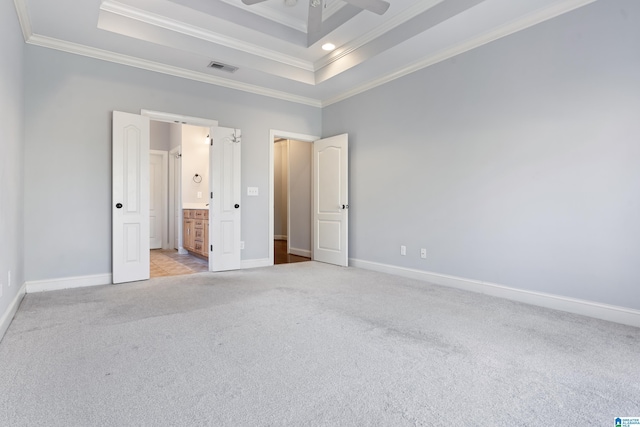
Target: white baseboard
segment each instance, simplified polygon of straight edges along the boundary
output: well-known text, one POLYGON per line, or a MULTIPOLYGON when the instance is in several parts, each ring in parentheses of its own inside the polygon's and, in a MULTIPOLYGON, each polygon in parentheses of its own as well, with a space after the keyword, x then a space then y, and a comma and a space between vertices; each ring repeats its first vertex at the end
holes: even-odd
POLYGON ((518 289, 487 282, 413 269, 356 259, 349 259, 350 266, 424 281, 435 284, 494 296, 525 303, 600 319, 632 326, 640 327, 640 311, 632 309, 556 295, 518 289))
POLYGON ((25 295, 26 291, 26 285, 24 282, 18 291, 10 305, 7 308, 5 312, 0 319, 0 341, 1 341, 10 325, 25 295))
POLYGON ((262 259, 254 259, 242 260, 241 263, 241 269, 255 268, 272 266, 273 264, 269 258, 264 258, 262 259))
POLYGON ((46 280, 32 281, 26 282, 26 293, 32 293, 50 291, 83 287, 104 285, 112 283, 112 274, 99 274, 101 275, 82 276, 70 277, 46 280))
POLYGON ((291 254, 304 257, 311 258, 311 251, 309 250, 307 250, 295 248, 291 247, 289 251, 290 253, 291 254))

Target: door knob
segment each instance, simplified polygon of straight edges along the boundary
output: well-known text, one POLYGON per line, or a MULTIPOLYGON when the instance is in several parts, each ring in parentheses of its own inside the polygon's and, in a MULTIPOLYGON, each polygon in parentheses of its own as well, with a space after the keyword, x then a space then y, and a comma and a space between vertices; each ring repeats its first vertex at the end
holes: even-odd
POLYGON ((237 209, 241 206, 239 204, 235 204, 234 208, 235 207, 237 209))
POLYGON ((123 207, 122 203, 117 203, 116 205, 116 209, 117 208, 119 209, 123 207))

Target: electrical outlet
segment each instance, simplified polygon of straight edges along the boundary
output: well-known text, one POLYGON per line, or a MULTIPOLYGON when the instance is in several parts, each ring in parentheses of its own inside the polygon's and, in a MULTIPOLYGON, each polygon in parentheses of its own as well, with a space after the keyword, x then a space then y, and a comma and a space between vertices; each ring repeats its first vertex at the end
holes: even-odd
POLYGON ((202 198, 202 192, 200 191, 197 192, 197 197, 198 199, 202 198))
POLYGON ((422 259, 426 259, 427 257, 427 253, 425 248, 422 248, 420 252, 420 256, 422 259))
POLYGON ((240 243, 240 249, 243 250, 245 249, 245 243, 246 242, 242 241, 240 243))
POLYGON ((402 256, 406 256, 406 246, 402 245, 400 249, 400 253, 402 256))

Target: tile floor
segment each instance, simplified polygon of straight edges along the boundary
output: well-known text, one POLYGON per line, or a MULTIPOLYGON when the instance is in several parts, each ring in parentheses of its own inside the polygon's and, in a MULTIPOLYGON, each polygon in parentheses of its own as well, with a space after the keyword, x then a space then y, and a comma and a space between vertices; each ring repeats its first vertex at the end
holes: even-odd
POLYGON ((150 274, 151 278, 158 277, 190 274, 198 272, 204 272, 208 271, 208 261, 189 254, 185 255, 178 254, 177 250, 171 250, 157 249, 150 251, 150 274))

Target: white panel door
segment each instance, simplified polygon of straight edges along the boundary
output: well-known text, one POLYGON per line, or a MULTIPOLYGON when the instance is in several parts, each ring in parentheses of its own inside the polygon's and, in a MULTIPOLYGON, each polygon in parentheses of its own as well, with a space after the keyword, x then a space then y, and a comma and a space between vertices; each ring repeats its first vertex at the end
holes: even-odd
POLYGON ((343 134, 314 142, 313 155, 313 260, 343 266, 348 266, 348 134, 343 134))
POLYGON ((158 249, 162 248, 163 240, 164 215, 163 196, 164 183, 163 181, 164 175, 163 153, 150 150, 150 157, 149 171, 150 181, 150 193, 149 210, 150 232, 150 249, 158 249))
POLYGON ((210 271, 220 271, 240 269, 241 211, 240 207, 241 195, 241 161, 241 132, 237 129, 218 127, 211 127, 212 140, 210 150, 210 187, 211 195, 210 206, 209 267, 210 271))
POLYGON ((113 283, 120 283, 146 279, 150 278, 149 258, 149 118, 138 115, 114 111, 112 141, 113 150, 112 167, 112 243, 113 283))

